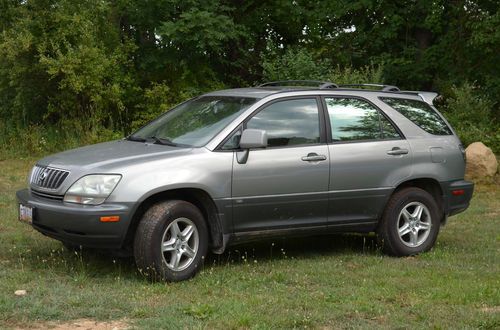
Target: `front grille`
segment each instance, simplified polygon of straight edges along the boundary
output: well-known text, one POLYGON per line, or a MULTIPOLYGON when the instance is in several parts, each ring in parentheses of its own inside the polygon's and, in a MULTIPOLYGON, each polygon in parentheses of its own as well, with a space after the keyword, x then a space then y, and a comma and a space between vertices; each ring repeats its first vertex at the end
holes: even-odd
POLYGON ((36 165, 33 170, 31 177, 30 183, 35 186, 42 188, 55 190, 60 186, 69 174, 68 171, 47 167, 36 165))

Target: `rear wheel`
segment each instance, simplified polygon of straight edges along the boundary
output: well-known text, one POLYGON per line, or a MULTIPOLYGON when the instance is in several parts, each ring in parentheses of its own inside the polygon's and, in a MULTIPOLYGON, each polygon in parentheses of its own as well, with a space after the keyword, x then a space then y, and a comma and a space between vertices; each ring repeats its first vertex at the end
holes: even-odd
POLYGON ((154 205, 145 213, 136 231, 134 243, 134 254, 137 266, 141 272, 156 280, 179 281, 191 278, 201 269, 208 249, 208 239, 207 228, 203 216, 197 207, 189 202, 175 200, 162 202, 154 205))
POLYGON ((379 241, 386 253, 397 256, 404 256, 413 255, 430 250, 434 245, 438 235, 440 226, 440 219, 436 202, 432 196, 427 192, 419 188, 410 187, 412 188, 405 188, 395 193, 388 202, 377 231, 379 241))

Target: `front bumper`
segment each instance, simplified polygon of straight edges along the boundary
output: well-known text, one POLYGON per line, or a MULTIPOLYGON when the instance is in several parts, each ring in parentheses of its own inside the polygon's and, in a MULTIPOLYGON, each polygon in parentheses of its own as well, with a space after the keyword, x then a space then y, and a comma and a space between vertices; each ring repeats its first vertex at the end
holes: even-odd
POLYGON ((455 181, 441 183, 441 187, 443 191, 445 215, 451 216, 465 211, 468 207, 473 194, 474 188, 474 183, 469 181, 461 180, 455 181))
POLYGON ((95 248, 104 248, 117 249, 121 247, 125 237, 132 214, 132 203, 107 204, 103 204, 95 206, 67 203, 57 200, 53 200, 46 198, 42 198, 34 195, 27 189, 17 191, 16 195, 18 203, 33 207, 33 228, 45 235, 58 240, 72 244, 95 248), (116 222, 101 222, 99 218, 103 216, 120 216, 120 221, 116 222))

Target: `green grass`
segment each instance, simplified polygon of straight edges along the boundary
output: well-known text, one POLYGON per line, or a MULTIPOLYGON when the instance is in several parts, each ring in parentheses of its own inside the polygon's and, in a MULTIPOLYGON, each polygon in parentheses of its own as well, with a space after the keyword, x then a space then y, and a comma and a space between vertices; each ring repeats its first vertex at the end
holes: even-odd
POLYGON ((386 257, 376 248, 374 238, 357 235, 342 235, 295 239, 278 239, 232 248, 222 256, 209 256, 203 271, 191 281, 172 284, 150 283, 135 271, 133 259, 122 259, 90 251, 75 253, 67 252, 58 241, 48 239, 17 220, 16 190, 25 186, 27 173, 34 160, 0 160, 0 328, 27 327, 49 321, 66 321, 84 318, 96 320, 123 320, 131 326, 142 328, 362 328, 370 327, 401 328, 500 328, 500 194, 498 183, 478 186, 469 211, 449 219, 448 225, 442 229, 435 249, 421 256, 406 258, 386 257), (17 297, 13 292, 19 289, 28 290, 27 296, 17 297))

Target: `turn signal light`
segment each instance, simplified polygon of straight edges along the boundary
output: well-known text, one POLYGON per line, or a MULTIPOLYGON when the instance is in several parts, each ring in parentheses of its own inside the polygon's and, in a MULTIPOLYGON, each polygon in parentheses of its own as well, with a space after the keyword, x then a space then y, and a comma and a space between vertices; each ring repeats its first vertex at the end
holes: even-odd
POLYGON ((120 221, 120 217, 118 216, 102 216, 101 218, 100 216, 100 221, 103 222, 116 222, 120 221))
POLYGON ((457 196, 464 195, 465 191, 462 189, 458 190, 454 190, 452 191, 452 195, 457 196))

